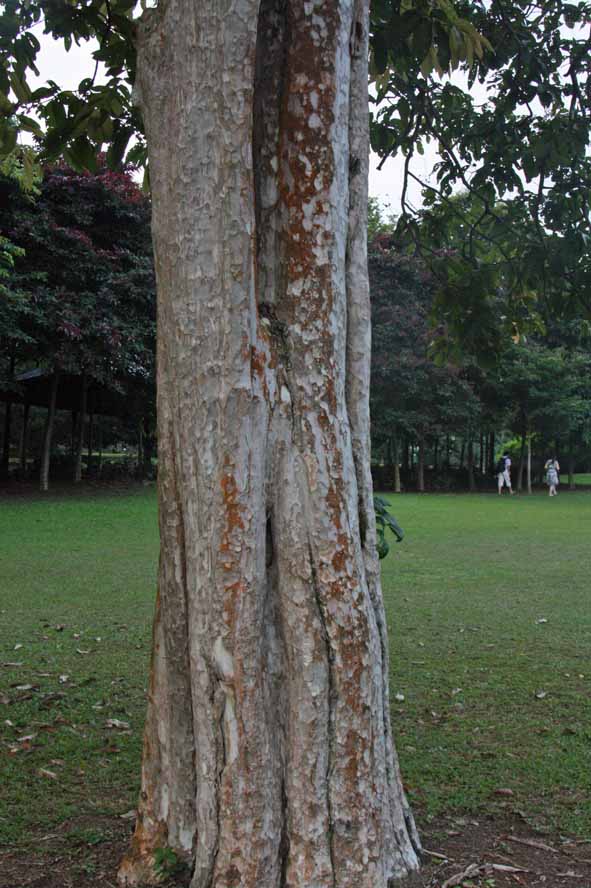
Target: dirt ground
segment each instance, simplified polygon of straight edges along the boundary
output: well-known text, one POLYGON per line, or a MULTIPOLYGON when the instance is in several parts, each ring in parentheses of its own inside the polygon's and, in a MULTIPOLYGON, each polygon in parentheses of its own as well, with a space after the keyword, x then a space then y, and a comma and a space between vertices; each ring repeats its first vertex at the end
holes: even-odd
MULTIPOLYGON (((455 818, 433 821, 420 829, 424 848, 424 863, 420 874, 402 883, 401 888, 514 888, 591 888, 591 841, 569 841, 566 837, 539 835, 519 819, 479 818, 455 818)), ((130 836, 131 826, 128 820, 100 818, 95 825, 100 826, 100 834, 109 838, 97 845, 77 844, 72 839, 88 828, 89 824, 71 821, 48 835, 38 835, 29 850, 0 850, 0 888, 116 888, 116 869, 130 836)), ((177 878, 169 881, 168 885, 181 887, 185 882, 177 878)))

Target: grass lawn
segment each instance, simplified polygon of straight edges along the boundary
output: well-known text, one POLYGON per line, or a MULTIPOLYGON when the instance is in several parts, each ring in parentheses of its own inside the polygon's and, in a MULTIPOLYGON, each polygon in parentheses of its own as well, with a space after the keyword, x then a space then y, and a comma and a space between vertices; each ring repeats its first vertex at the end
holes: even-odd
MULTIPOLYGON (((85 496, 0 502, 0 839, 11 843, 36 825, 48 831, 57 820, 81 815, 112 814, 122 814, 135 805, 138 789, 138 770, 145 705, 158 544, 156 499, 153 488, 141 488, 131 494, 85 496), (110 718, 128 727, 108 727, 110 718)), ((90 825, 80 841, 101 842, 101 832, 90 825)))
MULTIPOLYGON (((503 804, 534 820, 580 835, 591 834, 588 786, 591 761, 591 689, 588 527, 591 516, 591 495, 581 492, 556 497, 392 496, 393 511, 407 533, 384 564, 384 588, 391 632, 392 693, 404 694, 404 701, 393 700, 393 715, 403 774, 412 799, 426 816, 453 811, 471 814, 503 804)), ((24 840, 31 827, 49 833, 58 822, 76 817, 88 825, 67 834, 69 841, 89 845, 105 840, 100 815, 120 815, 136 805, 157 556, 156 500, 152 487, 125 493, 0 501, 0 839, 10 844, 24 840)))
POLYGON ((574 475, 575 484, 591 485, 591 473, 578 473, 574 475))
POLYGON ((591 771, 591 610, 589 601, 591 496, 584 492, 549 496, 444 495, 391 497, 392 510, 407 534, 384 564, 383 576, 391 644, 391 694, 404 693, 404 703, 393 701, 395 730, 403 775, 411 796, 433 815, 455 808, 471 811, 503 804, 537 822, 587 836, 591 833, 589 778, 591 771))

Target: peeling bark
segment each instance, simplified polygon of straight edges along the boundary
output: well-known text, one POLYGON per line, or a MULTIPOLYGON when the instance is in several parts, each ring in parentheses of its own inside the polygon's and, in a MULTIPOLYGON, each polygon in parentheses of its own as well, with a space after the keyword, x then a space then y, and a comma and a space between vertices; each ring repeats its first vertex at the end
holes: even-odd
POLYGON ((138 88, 149 142, 158 300, 158 398, 161 559, 139 814, 132 847, 119 872, 122 885, 154 882, 153 855, 157 847, 170 846, 193 867, 192 888, 385 888, 418 867, 419 842, 401 784, 390 728, 387 639, 378 564, 369 457, 369 393, 370 319, 366 248, 368 137, 367 107, 368 0, 228 0, 195 4, 187 0, 169 0, 144 17, 140 27, 138 88))

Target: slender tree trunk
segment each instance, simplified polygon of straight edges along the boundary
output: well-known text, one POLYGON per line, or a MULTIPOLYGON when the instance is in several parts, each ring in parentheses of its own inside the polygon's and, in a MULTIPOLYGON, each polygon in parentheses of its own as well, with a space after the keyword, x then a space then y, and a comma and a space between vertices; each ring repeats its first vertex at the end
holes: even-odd
POLYGON ((73 479, 74 483, 79 483, 82 479, 82 459, 84 444, 84 433, 86 421, 87 395, 87 388, 86 373, 82 371, 81 378, 81 386, 79 408, 77 415, 77 421, 75 441, 74 464, 74 470, 73 479))
POLYGON ((408 479, 408 477, 411 472, 411 455, 410 442, 407 436, 405 440, 404 451, 404 460, 403 467, 406 478, 408 479))
POLYGON ((462 438, 462 439, 459 462, 459 468, 461 471, 464 467, 464 465, 466 446, 466 442, 464 438, 462 438))
POLYGON ((433 468, 436 473, 438 469, 439 447, 439 439, 437 436, 435 439, 433 451, 433 468))
POLYGON ((55 415, 57 394, 59 382, 59 373, 56 368, 53 374, 46 422, 41 455, 40 480, 40 489, 47 492, 49 485, 49 476, 51 447, 55 415))
POLYGON ((137 433, 137 461, 138 469, 143 473, 144 459, 144 443, 143 422, 141 418, 138 422, 137 433))
POLYGON ((483 432, 481 430, 479 441, 479 461, 478 466, 480 475, 484 475, 485 457, 485 453, 484 455, 485 447, 485 441, 483 432))
POLYGON ((425 492, 425 445, 424 438, 420 437, 418 443, 418 454, 417 477, 417 488, 419 492, 425 492))
POLYGON ((446 463, 445 461, 446 468, 449 472, 450 467, 451 449, 450 435, 446 433, 446 463))
MULTIPOLYGON (((9 476, 10 468, 10 453, 12 417, 12 400, 7 400, 5 406, 2 454, 0 460, 0 477, 6 480, 9 476)), ((16 360, 13 354, 11 355, 9 361, 9 374, 11 381, 14 377, 16 360)))
POLYGON ((89 476, 91 476, 93 465, 94 430, 94 414, 91 409, 88 415, 88 419, 87 464, 87 471, 89 476))
POLYGON ((10 453, 11 428, 12 410, 12 403, 9 399, 5 404, 2 453, 0 460, 0 478, 7 479, 9 475, 10 453))
POLYGON ((97 477, 100 477, 102 467, 103 449, 103 421, 102 417, 98 416, 97 419, 97 444, 98 448, 97 471, 97 477))
POLYGON ((470 492, 474 492, 475 488, 474 465, 474 442, 472 437, 470 437, 467 446, 467 465, 469 488, 470 492))
POLYGON ((400 453, 399 440, 397 436, 394 436, 393 440, 394 456, 394 488, 396 493, 401 493, 400 461, 400 453))
POLYGON ((527 431, 524 426, 521 437, 521 445, 520 452, 518 474, 517 489, 520 493, 523 488, 523 480, 526 458, 527 431))
POLYGON ((27 466, 28 438, 29 427, 30 405, 28 402, 24 402, 23 409, 22 425, 19 452, 20 468, 20 473, 22 478, 26 478, 27 466))
POLYGON ((527 490, 528 494, 532 494, 532 455, 531 438, 531 434, 527 434, 527 490))
POLYGON ((160 570, 139 814, 132 848, 119 873, 123 885, 153 880, 153 849, 168 845, 193 865, 193 888, 387 888, 392 879, 416 869, 418 841, 401 783, 390 731, 387 645, 375 537, 369 454, 369 298, 366 263, 368 2, 331 0, 313 8, 303 0, 235 0, 231 5, 170 0, 146 16, 138 34, 139 91, 149 146, 158 306, 158 375, 160 570))
POLYGON ((492 476, 494 474, 495 466, 495 436, 494 432, 491 432, 489 437, 488 460, 488 474, 492 476))

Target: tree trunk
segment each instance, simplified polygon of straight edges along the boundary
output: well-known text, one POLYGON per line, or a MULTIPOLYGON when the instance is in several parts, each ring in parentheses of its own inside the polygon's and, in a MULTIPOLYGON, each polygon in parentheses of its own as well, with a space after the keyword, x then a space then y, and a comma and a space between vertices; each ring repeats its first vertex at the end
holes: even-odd
POLYGON ((425 464, 425 446, 424 439, 421 437, 418 442, 418 454, 417 477, 417 488, 419 492, 425 492, 425 476, 424 472, 425 464))
POLYGON ((527 490, 528 494, 532 494, 532 462, 531 433, 527 437, 527 490))
POLYGON ((484 475, 485 457, 485 453, 484 455, 485 447, 485 441, 484 434, 481 430, 479 440, 479 461, 478 466, 480 475, 484 475))
POLYGON ((12 403, 10 400, 5 402, 4 424, 3 433, 3 439, 2 452, 0 460, 0 478, 7 479, 9 475, 10 455, 11 424, 12 414, 12 403))
POLYGON ((40 474, 40 487, 41 491, 47 491, 49 486, 49 474, 51 447, 55 415, 56 403, 59 380, 59 372, 54 370, 52 381, 50 396, 42 448, 40 474))
POLYGON ((98 449, 97 468, 97 477, 100 477, 102 467, 103 449, 103 420, 101 416, 97 416, 97 445, 98 449))
POLYGON ((570 490, 576 490, 575 476, 575 462, 573 438, 570 435, 569 439, 568 462, 568 485, 570 490))
POLYGON ((368 3, 339 0, 312 5, 299 0, 235 0, 233 4, 170 0, 144 16, 138 47, 139 90, 149 146, 158 301, 158 421, 161 558, 139 813, 131 850, 119 872, 123 885, 154 881, 153 850, 167 845, 193 866, 192 888, 387 888, 391 880, 417 868, 418 839, 403 791, 390 731, 387 642, 375 537, 369 454, 369 298, 366 267, 368 3))
POLYGON ((488 474, 492 476, 495 472, 495 436, 494 432, 491 432, 489 438, 488 463, 488 474))
POLYGON ((522 433, 518 473, 517 489, 520 493, 523 488, 523 479, 526 457, 527 434, 525 428, 522 433))
POLYGON ((30 405, 27 401, 23 406, 23 412, 21 434, 19 451, 20 467, 20 473, 23 480, 26 476, 27 468, 28 435, 29 429, 30 405))
POLYGON ((435 472, 439 471, 438 470, 439 448, 439 439, 440 438, 436 437, 434 442, 433 453, 433 467, 435 472))
MULTIPOLYGON (((10 455, 12 408, 12 401, 8 400, 5 404, 4 424, 3 435, 3 444, 2 453, 0 459, 0 477, 6 480, 9 476, 10 470, 10 455)), ((13 354, 9 359, 9 377, 13 381, 16 361, 13 354)))
POLYGON ((86 373, 82 371, 81 378, 81 386, 79 408, 77 415, 77 421, 75 441, 74 462, 74 470, 73 479, 74 483, 79 483, 82 479, 82 458, 84 443, 84 431, 86 422, 87 392, 86 373))
POLYGON ((474 492, 476 487, 474 473, 474 442, 472 437, 470 436, 467 447, 467 465, 469 488, 470 492, 474 492))
POLYGON ((397 436, 394 436, 393 440, 394 456, 394 488, 396 493, 401 493, 400 461, 400 451, 399 440, 397 436))
POLYGON ((459 462, 459 468, 461 471, 464 467, 464 462, 465 456, 466 446, 465 438, 462 438, 462 442, 461 446, 459 462))
POLYGON ((87 453, 87 472, 89 477, 92 477, 93 465, 94 430, 94 414, 91 409, 88 415, 88 430, 87 453))

